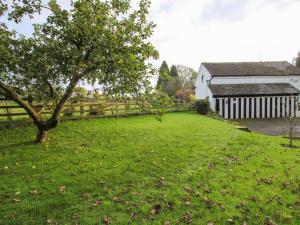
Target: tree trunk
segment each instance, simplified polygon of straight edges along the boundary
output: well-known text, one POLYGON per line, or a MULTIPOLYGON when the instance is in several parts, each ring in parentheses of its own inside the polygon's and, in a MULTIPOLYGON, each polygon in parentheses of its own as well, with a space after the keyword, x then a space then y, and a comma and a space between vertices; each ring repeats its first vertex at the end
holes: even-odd
POLYGON ((47 139, 48 134, 48 130, 44 130, 46 129, 42 130, 39 130, 37 134, 36 141, 38 143, 44 143, 47 139))
POLYGON ((289 137, 289 143, 290 141, 289 146, 291 149, 293 146, 293 127, 290 128, 289 137))

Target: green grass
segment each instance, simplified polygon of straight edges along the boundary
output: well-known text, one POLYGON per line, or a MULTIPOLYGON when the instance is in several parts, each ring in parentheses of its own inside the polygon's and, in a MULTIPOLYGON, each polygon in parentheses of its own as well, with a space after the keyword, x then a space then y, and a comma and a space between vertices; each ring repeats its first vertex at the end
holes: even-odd
POLYGON ((10 225, 33 224, 104 224, 103 218, 108 216, 113 224, 204 224, 211 221, 215 224, 241 224, 245 221, 249 224, 257 225, 272 221, 277 224, 300 224, 300 152, 299 148, 289 149, 282 146, 288 142, 286 139, 239 131, 233 125, 190 113, 174 113, 165 115, 162 123, 157 122, 152 116, 133 117, 120 119, 103 119, 62 123, 59 128, 50 132, 49 141, 43 145, 36 145, 31 142, 36 135, 33 127, 0 131, 0 224, 10 225))

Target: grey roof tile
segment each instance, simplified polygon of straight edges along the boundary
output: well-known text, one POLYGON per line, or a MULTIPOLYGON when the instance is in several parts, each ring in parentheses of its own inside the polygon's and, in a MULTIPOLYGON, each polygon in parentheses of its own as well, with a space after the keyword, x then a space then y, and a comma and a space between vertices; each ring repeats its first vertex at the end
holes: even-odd
POLYGON ((300 75, 300 69, 289 63, 285 61, 274 61, 272 62, 239 62, 217 63, 202 63, 207 69, 211 75, 216 77, 219 76, 281 76, 300 75))
POLYGON ((296 95, 300 93, 300 91, 289 83, 264 83, 262 84, 212 84, 208 85, 214 97, 229 96, 264 96, 289 95, 296 95))

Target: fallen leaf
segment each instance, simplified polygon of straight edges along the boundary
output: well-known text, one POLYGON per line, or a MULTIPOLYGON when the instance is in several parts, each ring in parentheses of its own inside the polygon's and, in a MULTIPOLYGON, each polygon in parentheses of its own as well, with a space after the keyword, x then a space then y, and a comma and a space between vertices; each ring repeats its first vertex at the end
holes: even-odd
POLYGON ((265 225, 277 225, 269 218, 265 221, 265 225))
POLYGON ((209 164, 208 162, 208 169, 213 169, 214 168, 214 164, 210 162, 209 164))
POLYGON ((186 212, 182 217, 182 221, 189 224, 192 223, 192 217, 190 212, 186 212))
POLYGON ((234 224, 234 220, 233 219, 229 219, 228 218, 227 223, 234 224))
POLYGON ((73 216, 74 221, 75 220, 79 220, 80 218, 79 214, 77 213, 76 212, 73 216))
POLYGON ((47 219, 46 222, 51 225, 57 225, 57 222, 52 219, 47 219))
POLYGON ((96 200, 94 204, 94 206, 98 206, 102 204, 102 201, 100 200, 96 200))
POLYGON ((31 189, 30 194, 35 195, 39 194, 38 193, 38 191, 36 190, 32 190, 31 189))
POLYGON ((114 198, 113 196, 113 201, 116 202, 120 202, 120 198, 115 196, 114 198))
POLYGON ((166 221, 165 220, 164 225, 171 225, 171 222, 170 221, 166 221))
POLYGON ((175 203, 173 202, 167 202, 166 206, 167 204, 167 208, 172 209, 174 209, 175 203))
POLYGON ((111 222, 111 218, 107 216, 106 215, 103 219, 103 222, 106 224, 110 224, 111 222))
POLYGON ((151 211, 151 215, 154 216, 158 214, 159 212, 160 214, 161 209, 161 205, 157 204, 158 205, 155 205, 153 209, 151 211))
POLYGON ((60 192, 64 192, 66 187, 64 186, 60 186, 59 189, 60 192))
POLYGON ((157 187, 159 188, 165 184, 165 178, 164 177, 160 177, 159 181, 157 183, 157 187))
POLYGON ((88 199, 89 195, 90 194, 86 192, 82 194, 82 199, 83 197, 86 201, 88 199))
POLYGON ((134 218, 138 215, 134 212, 131 212, 130 217, 132 218, 134 218))
POLYGON ((253 195, 254 196, 250 196, 249 199, 250 200, 254 202, 255 202, 259 199, 257 197, 253 195))

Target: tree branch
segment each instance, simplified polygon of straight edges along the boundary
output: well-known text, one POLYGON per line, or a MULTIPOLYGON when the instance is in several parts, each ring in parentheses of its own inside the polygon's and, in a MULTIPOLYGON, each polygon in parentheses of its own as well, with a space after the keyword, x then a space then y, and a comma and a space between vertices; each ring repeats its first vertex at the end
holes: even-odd
POLYGON ((57 105, 56 106, 54 110, 51 118, 49 121, 50 125, 49 123, 50 128, 52 126, 56 127, 59 121, 59 116, 62 110, 64 105, 71 96, 73 92, 73 91, 77 85, 78 81, 80 80, 82 76, 78 75, 74 75, 76 76, 73 76, 64 94, 61 98, 57 105))
POLYGON ((1 81, 0 82, 0 89, 2 89, 4 91, 8 98, 9 98, 14 101, 18 104, 23 108, 25 109, 25 110, 33 120, 36 123, 34 124, 39 124, 41 121, 39 115, 28 103, 21 99, 21 97, 16 94, 15 90, 11 87, 7 85, 1 81))
POLYGON ((54 98, 55 95, 53 86, 52 85, 46 78, 45 80, 44 80, 48 87, 49 87, 51 97, 50 95, 50 97, 54 98))

